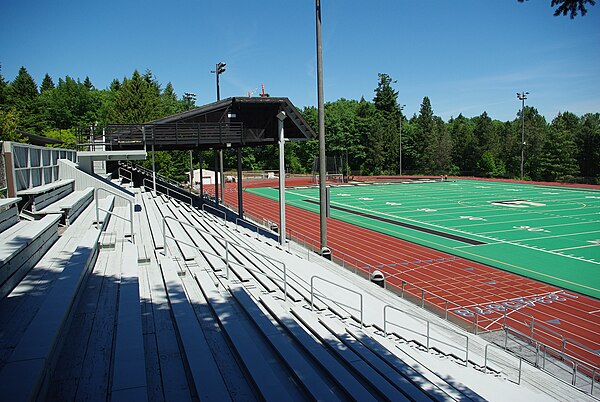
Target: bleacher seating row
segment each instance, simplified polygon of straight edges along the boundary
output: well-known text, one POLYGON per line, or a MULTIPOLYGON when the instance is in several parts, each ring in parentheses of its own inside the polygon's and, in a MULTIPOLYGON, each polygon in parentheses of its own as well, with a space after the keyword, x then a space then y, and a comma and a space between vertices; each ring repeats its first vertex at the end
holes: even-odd
MULTIPOLYGON (((135 245, 129 235, 129 224, 119 217, 128 217, 129 208, 116 206, 112 195, 100 202, 105 211, 98 224, 89 190, 56 194, 52 203, 13 200, 0 204, 1 252, 18 238, 16 226, 38 226, 45 221, 49 231, 48 246, 34 265, 20 270, 24 276, 0 298, 0 395, 7 400, 285 400, 460 400, 513 399, 544 400, 552 395, 581 400, 592 398, 536 370, 527 369, 519 386, 514 357, 502 352, 491 362, 484 359, 485 340, 460 333, 448 323, 433 325, 425 343, 423 320, 401 311, 409 310, 408 303, 349 273, 324 267, 280 247, 276 242, 171 198, 133 187, 135 198, 134 227, 135 245), (34 222, 18 222, 18 205, 37 205, 34 212, 50 212, 34 222), (388 303, 396 308, 387 320, 402 323, 383 333, 383 310, 388 303), (464 336, 469 338, 469 355, 462 355, 464 336), (59 220, 67 224, 58 235, 59 220)), ((31 254, 40 247, 24 241, 21 253, 31 254)), ((35 191, 19 196, 34 197, 35 191)), ((437 319, 422 312, 429 320, 437 319)), ((43 233, 30 236, 43 238, 43 233)))

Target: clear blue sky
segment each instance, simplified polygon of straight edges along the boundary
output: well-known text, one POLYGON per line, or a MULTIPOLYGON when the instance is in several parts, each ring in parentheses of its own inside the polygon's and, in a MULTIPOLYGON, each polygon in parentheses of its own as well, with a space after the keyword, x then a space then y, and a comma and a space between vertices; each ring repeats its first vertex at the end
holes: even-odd
MULTIPOLYGON (((421 0, 417 1, 399 0, 322 0, 325 100, 373 98, 379 72, 387 73, 396 81, 400 104, 406 104, 405 114, 417 113, 424 95, 429 97, 435 113, 446 120, 461 113, 470 117, 486 111, 493 118, 512 121, 520 107, 515 92, 525 90, 531 93, 527 101, 550 121, 560 110, 577 113, 600 112, 600 5, 592 6, 585 18, 554 17, 549 0, 530 0, 522 4, 514 0, 421 0)), ((83 80, 87 74, 98 89, 106 88, 113 79, 131 75, 134 69, 152 71, 163 86, 170 80, 178 95, 188 92, 197 93, 197 105, 215 100, 215 79, 210 72, 218 61, 227 62, 227 70, 221 77, 221 97, 240 96, 263 85, 272 96, 287 96, 299 107, 317 104, 314 0, 207 1, 193 0, 125 0, 81 1, 3 0, 0 6, 0 62, 4 79, 13 80, 21 66, 25 66, 39 85, 46 72, 56 81, 66 75, 83 80)))

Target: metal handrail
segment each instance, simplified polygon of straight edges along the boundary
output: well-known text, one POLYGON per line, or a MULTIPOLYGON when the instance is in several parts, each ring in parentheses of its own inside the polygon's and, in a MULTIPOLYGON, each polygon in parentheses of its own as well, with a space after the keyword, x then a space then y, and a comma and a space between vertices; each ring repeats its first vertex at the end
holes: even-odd
POLYGON ((223 215, 224 226, 227 227, 227 217, 226 212, 223 211, 210 205, 202 203, 202 209, 204 212, 208 212, 205 208, 207 207, 223 215))
POLYGON ((120 179, 124 178, 130 181, 131 182, 133 182, 133 173, 130 171, 121 166, 119 166, 118 170, 118 174, 120 179), (124 175, 122 175, 122 171, 123 172, 129 173, 129 177, 127 177, 124 175))
MULTIPOLYGON (((325 282, 329 283, 338 287, 349 291, 360 296, 360 321, 361 329, 363 326, 363 296, 361 293, 349 288, 328 280, 317 275, 313 275, 310 280, 311 286, 311 310, 314 310, 314 279, 319 279, 325 282)), ((335 300, 326 297, 321 295, 321 297, 335 302, 335 300)))
POLYGON ((127 161, 127 166, 133 169, 135 169, 139 170, 144 174, 148 176, 155 174, 157 179, 158 179, 166 183, 171 184, 175 186, 179 186, 177 182, 169 178, 144 167, 138 164, 134 164, 130 162, 132 161, 127 161))
POLYGON ((134 230, 134 211, 133 200, 115 192, 109 190, 101 187, 94 188, 94 195, 96 211, 96 221, 97 229, 101 228, 100 227, 99 212, 101 210, 111 215, 124 220, 130 223, 130 227, 132 243, 136 244, 135 243, 134 230), (104 191, 115 196, 120 198, 128 202, 130 207, 130 219, 129 219, 106 209, 100 208, 99 205, 98 195, 99 191, 104 191))
MULTIPOLYGON (((166 189, 167 190, 166 192, 157 190, 157 192, 159 192, 170 197, 169 191, 180 195, 189 199, 189 202, 192 207, 193 205, 193 200, 191 196, 182 191, 178 190, 170 189, 170 188, 159 183, 157 183, 157 187, 160 186, 166 189)), ((147 178, 143 178, 142 186, 147 189, 153 191, 153 187, 146 185, 146 182, 152 182, 147 178)))
MULTIPOLYGON (((573 359, 576 359, 594 368, 594 363, 586 361, 585 357, 580 355, 571 349, 571 354, 566 354, 567 345, 571 344, 580 349, 591 354, 596 355, 599 353, 583 344, 573 339, 569 338, 546 326, 540 323, 530 314, 522 312, 518 312, 519 314, 523 314, 531 319, 530 332, 528 339, 533 340, 540 343, 546 347, 554 348, 546 343, 539 340, 541 339, 556 338, 556 342, 560 341, 561 347, 561 352, 573 359), (538 333, 538 339, 536 339, 535 332, 535 328, 542 328, 538 333)), ((507 324, 506 315, 507 315, 505 311, 503 325, 517 331, 521 334, 521 332, 507 324)), ((516 321, 518 320, 514 319, 512 320, 516 321)))
POLYGON ((581 365, 591 373, 591 389, 590 393, 593 393, 596 372, 600 372, 600 367, 594 365, 565 353, 557 349, 542 343, 516 329, 506 325, 505 328, 505 345, 504 349, 509 350, 507 346, 507 340, 509 331, 519 336, 528 342, 534 344, 536 348, 535 367, 539 368, 551 374, 553 377, 558 378, 554 373, 545 370, 545 355, 547 351, 551 352, 564 362, 570 364, 573 370, 571 372, 571 385, 576 386, 577 373, 578 369, 581 370, 581 365), (544 358, 542 367, 539 366, 538 359, 540 345, 543 345, 544 349, 544 358))
POLYGON ((387 337, 388 334, 387 329, 387 324, 388 322, 396 326, 417 334, 424 336, 421 333, 387 320, 387 309, 391 308, 416 319, 426 322, 426 347, 429 352, 430 346, 430 339, 441 343, 442 344, 458 349, 465 352, 465 366, 468 367, 469 345, 469 340, 468 336, 434 323, 432 323, 428 320, 424 318, 404 311, 394 306, 388 304, 383 307, 383 317, 384 321, 383 326, 384 335, 387 337), (430 326, 431 324, 457 335, 465 338, 465 349, 461 349, 442 340, 430 336, 430 326))
POLYGON ((208 231, 201 227, 189 223, 171 216, 163 216, 162 223, 164 255, 166 256, 168 247, 166 241, 167 238, 174 240, 176 243, 180 243, 189 246, 209 255, 215 256, 221 259, 225 262, 226 272, 226 277, 229 281, 229 264, 232 263, 243 267, 251 271, 259 272, 269 278, 283 281, 284 291, 284 300, 287 300, 287 267, 285 263, 268 255, 258 252, 251 248, 246 247, 240 244, 208 231), (214 239, 225 241, 225 257, 222 256, 203 249, 194 244, 185 241, 166 234, 166 220, 168 219, 175 221, 179 223, 193 228, 199 232, 209 235, 214 239), (251 251, 253 254, 261 256, 271 261, 281 264, 283 267, 283 279, 276 277, 270 276, 259 270, 251 268, 243 264, 229 260, 229 244, 247 251, 251 251))
POLYGON ((256 239, 258 239, 259 235, 260 226, 256 224, 255 223, 242 218, 239 218, 239 217, 235 219, 236 230, 238 233, 240 232, 239 227, 239 221, 242 221, 255 227, 256 227, 256 239))
MULTIPOLYGON (((484 352, 484 373, 487 373, 488 347, 494 347, 500 350, 503 350, 498 345, 488 343, 485 347, 484 352)), ((520 356, 516 356, 519 360, 518 375, 518 379, 517 383, 519 386, 521 381, 522 365, 522 359, 520 356)))

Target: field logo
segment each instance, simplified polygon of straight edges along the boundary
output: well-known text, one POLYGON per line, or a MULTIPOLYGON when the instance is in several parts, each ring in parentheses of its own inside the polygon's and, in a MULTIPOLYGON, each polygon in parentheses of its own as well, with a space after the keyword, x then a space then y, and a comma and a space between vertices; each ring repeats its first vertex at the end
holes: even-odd
POLYGON ((492 201, 491 203, 492 205, 509 207, 516 208, 542 207, 547 205, 546 204, 525 200, 504 200, 502 201, 492 201))
POLYGON ((523 297, 519 297, 506 301, 498 303, 493 303, 485 305, 476 306, 469 308, 453 309, 452 311, 456 314, 465 317, 470 318, 476 315, 486 315, 494 313, 505 313, 511 310, 519 310, 526 307, 534 307, 537 305, 547 305, 557 302, 561 303, 566 301, 569 299, 577 299, 578 296, 570 294, 564 291, 559 291, 541 296, 523 297))
POLYGON ((538 228, 527 226, 513 226, 514 229, 521 230, 526 230, 530 232, 541 232, 548 233, 551 232, 547 230, 542 228, 538 228))
POLYGON ((488 221, 485 218, 472 216, 461 216, 458 218, 463 219, 467 219, 471 221, 488 221))

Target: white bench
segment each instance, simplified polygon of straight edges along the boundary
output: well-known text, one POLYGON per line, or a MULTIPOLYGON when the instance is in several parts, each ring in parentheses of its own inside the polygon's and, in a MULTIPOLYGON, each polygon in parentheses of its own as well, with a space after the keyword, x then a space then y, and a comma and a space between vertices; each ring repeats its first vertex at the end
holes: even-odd
POLYGON ((17 204, 22 199, 19 197, 15 197, 13 198, 6 198, 0 199, 0 233, 17 223, 19 221, 18 214, 18 208, 17 204))
POLYGON ((35 265, 58 238, 58 222, 61 215, 48 215, 39 221, 29 222, 20 222, 4 232, 0 236, 0 298, 6 296, 20 281, 31 268, 35 265))
POLYGON ((65 223, 67 226, 75 220, 81 213, 94 199, 94 187, 87 187, 86 189, 72 192, 63 198, 58 200, 46 207, 34 213, 41 215, 52 214, 59 214, 63 215, 65 223))
POLYGON ((31 211, 35 212, 40 210, 62 198, 74 191, 74 179, 67 179, 65 180, 60 180, 40 186, 38 186, 27 189, 17 191, 17 196, 24 197, 31 197, 31 211))

